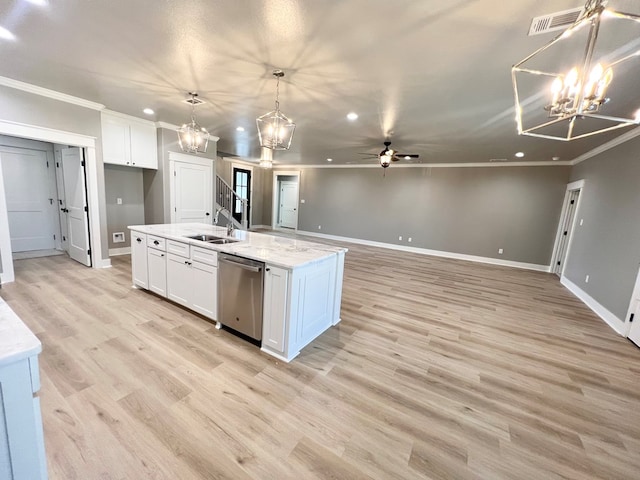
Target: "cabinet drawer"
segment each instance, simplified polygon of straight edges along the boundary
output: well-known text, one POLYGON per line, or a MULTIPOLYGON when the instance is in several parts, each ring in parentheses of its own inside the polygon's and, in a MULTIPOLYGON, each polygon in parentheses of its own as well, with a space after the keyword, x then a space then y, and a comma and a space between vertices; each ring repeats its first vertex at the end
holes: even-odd
POLYGON ((156 249, 164 251, 166 250, 166 242, 165 238, 155 236, 151 235, 147 235, 147 246, 156 249))
POLYGON ((146 245, 147 241, 147 235, 139 232, 132 231, 131 234, 131 241, 132 245, 135 243, 146 245))
POLYGON ((170 240, 166 240, 166 252, 174 254, 186 258, 190 258, 190 245, 185 243, 178 242, 170 240))
POLYGON ((209 265, 213 266, 217 266, 217 252, 199 247, 191 246, 191 257, 194 262, 198 262, 209 265))

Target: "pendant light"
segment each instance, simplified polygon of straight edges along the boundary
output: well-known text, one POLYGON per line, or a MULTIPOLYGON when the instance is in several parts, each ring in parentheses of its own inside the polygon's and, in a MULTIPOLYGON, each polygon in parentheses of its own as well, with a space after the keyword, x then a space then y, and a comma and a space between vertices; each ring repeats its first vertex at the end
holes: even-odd
POLYGON ((177 131, 179 144, 181 148, 184 152, 196 154, 206 152, 209 138, 209 132, 198 124, 195 119, 195 106, 204 103, 204 102, 198 99, 198 94, 195 92, 189 92, 191 98, 186 100, 186 102, 191 104, 192 110, 191 117, 191 121, 182 125, 177 131))
POLYGON ((273 71, 273 75, 277 80, 276 91, 275 110, 267 113, 261 116, 256 119, 260 143, 261 147, 268 148, 274 150, 288 150, 290 146, 295 128, 295 124, 280 111, 279 106, 279 80, 286 74, 281 70, 278 69, 273 71))

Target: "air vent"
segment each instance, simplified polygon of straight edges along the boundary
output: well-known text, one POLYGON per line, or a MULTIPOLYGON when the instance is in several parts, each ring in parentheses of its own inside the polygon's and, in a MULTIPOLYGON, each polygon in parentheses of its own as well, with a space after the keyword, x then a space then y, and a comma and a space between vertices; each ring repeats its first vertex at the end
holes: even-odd
POLYGON ((564 30, 573 25, 580 16, 583 11, 583 7, 579 7, 573 9, 561 11, 546 15, 533 18, 528 34, 530 36, 551 32, 559 30, 564 30))

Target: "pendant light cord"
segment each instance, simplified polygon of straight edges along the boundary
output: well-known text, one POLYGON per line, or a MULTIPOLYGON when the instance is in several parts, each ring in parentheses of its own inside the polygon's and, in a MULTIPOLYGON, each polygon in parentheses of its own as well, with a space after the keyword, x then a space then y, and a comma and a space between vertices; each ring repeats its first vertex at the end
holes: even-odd
POLYGON ((279 111, 279 86, 280 76, 276 76, 277 80, 276 92, 275 109, 277 111, 279 111))

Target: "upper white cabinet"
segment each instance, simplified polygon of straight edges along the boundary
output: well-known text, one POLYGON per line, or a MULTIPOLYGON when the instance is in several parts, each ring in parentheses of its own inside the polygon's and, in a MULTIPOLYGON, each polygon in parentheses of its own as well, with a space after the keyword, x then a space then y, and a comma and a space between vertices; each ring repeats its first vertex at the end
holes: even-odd
POLYGON ((158 169, 157 146, 157 137, 155 123, 114 112, 104 111, 101 113, 103 158, 104 163, 152 169, 158 169))

